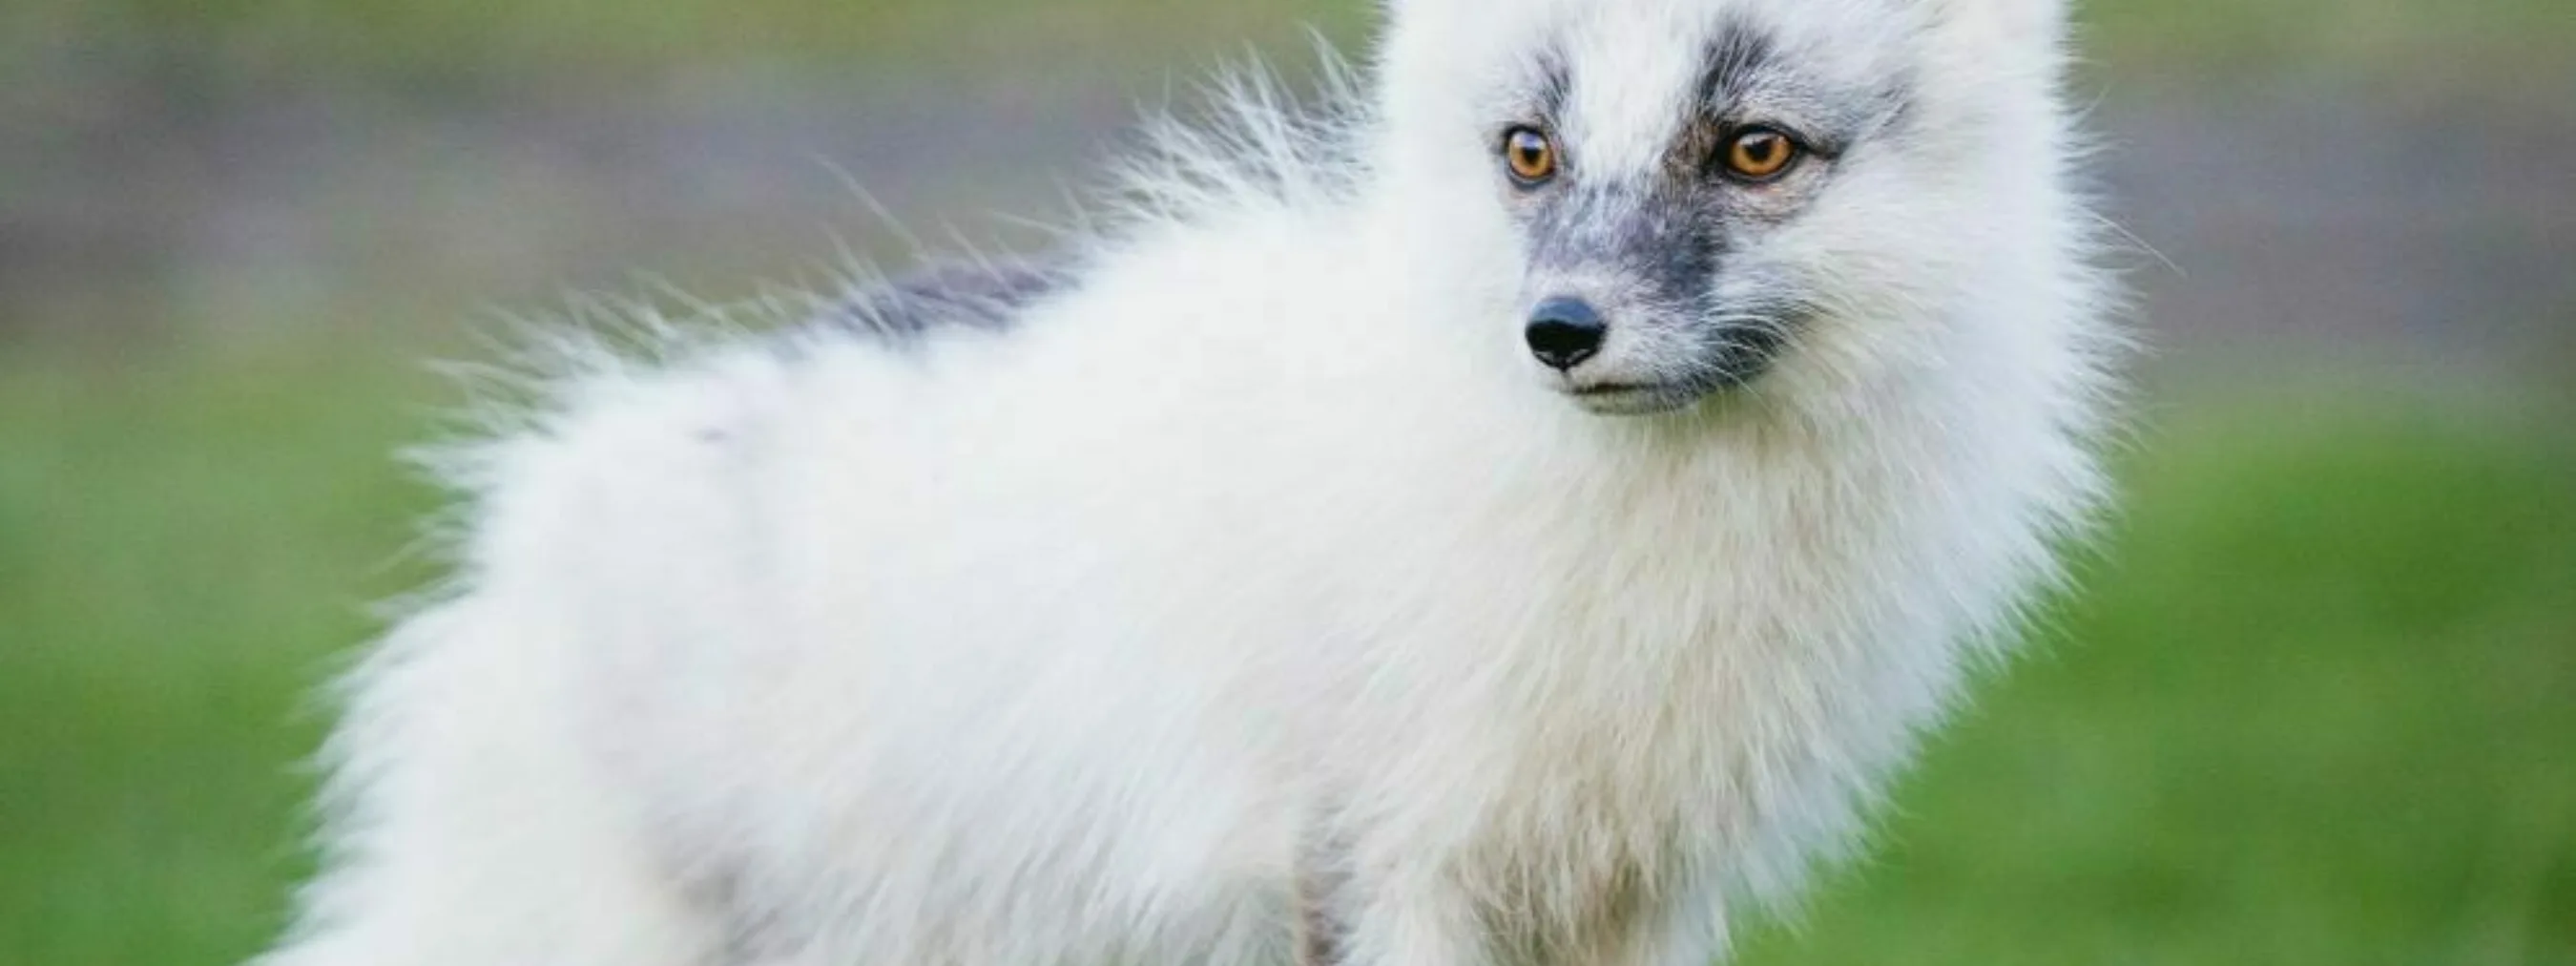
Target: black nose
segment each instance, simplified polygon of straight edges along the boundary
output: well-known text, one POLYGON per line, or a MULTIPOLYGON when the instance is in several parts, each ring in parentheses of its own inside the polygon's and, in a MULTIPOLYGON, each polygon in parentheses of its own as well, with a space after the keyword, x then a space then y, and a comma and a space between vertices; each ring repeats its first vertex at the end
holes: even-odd
POLYGON ((1543 301, 1534 309, 1525 333, 1526 340, 1535 357, 1544 364, 1559 370, 1569 370, 1597 353, 1606 335, 1607 327, 1594 309, 1582 300, 1568 297, 1553 297, 1543 301))

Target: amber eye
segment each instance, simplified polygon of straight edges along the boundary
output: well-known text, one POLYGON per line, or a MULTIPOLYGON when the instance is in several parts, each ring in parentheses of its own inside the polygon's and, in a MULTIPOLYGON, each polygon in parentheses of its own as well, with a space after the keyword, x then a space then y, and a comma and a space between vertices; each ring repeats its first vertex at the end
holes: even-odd
POLYGON ((1794 141, 1780 132, 1766 128, 1751 128, 1736 134, 1725 150, 1724 165, 1729 173, 1740 179, 1757 182, 1770 180, 1785 172, 1798 157, 1801 150, 1794 141))
POLYGON ((1559 168, 1559 160, 1552 139, 1543 132, 1527 127, 1515 127, 1506 134, 1502 148, 1508 169, 1514 181, 1524 187, 1535 187, 1553 179, 1559 168))

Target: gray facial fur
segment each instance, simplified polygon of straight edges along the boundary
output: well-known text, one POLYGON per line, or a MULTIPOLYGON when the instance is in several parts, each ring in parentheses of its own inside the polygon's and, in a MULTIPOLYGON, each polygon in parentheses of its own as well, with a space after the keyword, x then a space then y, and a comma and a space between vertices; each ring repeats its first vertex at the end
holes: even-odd
MULTIPOLYGON (((1794 284, 1746 253, 1798 214, 1829 181, 1833 164, 1858 143, 1889 130, 1906 112, 1905 85, 1899 77, 1875 89, 1846 90, 1803 72, 1793 51, 1755 24, 1736 19, 1720 27, 1707 45, 1699 82, 1684 104, 1689 113, 1649 177, 1587 179, 1579 146, 1559 144, 1562 170, 1549 184, 1513 190, 1513 209, 1526 234, 1530 302, 1565 295, 1588 300, 1609 321, 1613 349, 1598 362, 1567 374, 1565 388, 1579 395, 1607 389, 1626 394, 1614 411, 1656 411, 1680 407, 1716 391, 1753 382, 1771 368, 1814 308, 1794 284), (1753 127, 1779 130, 1800 145, 1801 156, 1791 169, 1770 182, 1750 183, 1725 173, 1718 159, 1734 136, 1753 127)), ((1569 92, 1581 81, 1560 57, 1549 57, 1526 99, 1530 114, 1513 122, 1553 132, 1568 129, 1569 92)))

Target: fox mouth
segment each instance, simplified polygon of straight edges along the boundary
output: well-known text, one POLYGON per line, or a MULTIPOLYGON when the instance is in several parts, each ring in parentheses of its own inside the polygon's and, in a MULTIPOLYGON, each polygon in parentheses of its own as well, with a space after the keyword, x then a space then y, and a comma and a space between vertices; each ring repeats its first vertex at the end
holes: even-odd
POLYGON ((1713 395, 1742 390, 1769 372, 1773 359, 1765 352, 1748 359, 1726 360, 1731 363, 1659 379, 1581 378, 1559 378, 1551 387, 1587 410, 1602 415, 1649 415, 1686 409, 1713 395))
POLYGON ((1685 382, 1616 382, 1579 385, 1561 384, 1557 389, 1590 412, 1607 415, 1647 415, 1674 411, 1688 407, 1707 395, 1711 387, 1685 382))

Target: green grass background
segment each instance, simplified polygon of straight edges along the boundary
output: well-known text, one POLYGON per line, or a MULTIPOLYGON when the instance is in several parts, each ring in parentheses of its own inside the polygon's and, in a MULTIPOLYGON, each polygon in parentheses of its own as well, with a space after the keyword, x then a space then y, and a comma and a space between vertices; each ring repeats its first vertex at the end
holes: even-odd
MULTIPOLYGON (((2566 400, 2518 396, 2435 402, 2350 385, 2226 393, 2159 407, 2121 468, 2130 499, 2107 547, 2086 566, 2085 592, 2057 607, 2032 654, 1997 676, 1900 793, 1873 857, 1837 878, 1794 924, 1755 937, 1749 963, 2576 963, 2576 441, 2566 400)), ((423 580, 427 567, 400 554, 431 497, 386 457, 446 394, 436 381, 365 354, 269 352, 211 362, 0 364, 0 876, 0 963, 226 963, 255 949, 277 924, 288 881, 305 867, 296 842, 311 776, 295 766, 320 734, 311 690, 371 625, 365 605, 423 580)))
MULTIPOLYGON (((751 59, 793 71, 850 76, 879 86, 946 88, 974 79, 1006 88, 1028 77, 1189 77, 1193 66, 1252 48, 1293 49, 1308 28, 1345 43, 1363 36, 1378 0, 661 0, 650 4, 590 0, 519 0, 506 4, 422 3, 405 0, 15 0, 0 7, 0 80, 22 70, 39 77, 70 64, 131 63, 185 76, 210 94, 232 85, 270 86, 322 72, 355 86, 402 92, 480 90, 490 97, 645 87, 696 67, 751 59)), ((2547 106, 2576 78, 2576 27, 2564 0, 2100 0, 2079 5, 2085 60, 2108 79, 2225 81, 2302 76, 2363 85, 2371 97, 2514 96, 2547 106)))
MULTIPOLYGON (((2287 354, 2278 370, 2161 379, 2143 407, 2146 428, 2119 468, 2129 498, 2113 533, 2023 660, 1999 672, 1899 790, 1868 860, 1833 877, 1801 914, 1749 937, 1747 963, 2576 964, 2576 430, 2564 375, 2465 394, 2395 389, 2372 373, 2301 365, 2287 354)), ((0 965, 232 963, 272 936, 306 856, 298 843, 313 777, 300 768, 325 723, 313 692, 373 626, 369 606, 422 584, 433 570, 404 552, 434 500, 388 454, 426 432, 450 393, 404 360, 450 347, 355 342, 328 324, 283 337, 149 344, 87 336, 69 347, 0 340, 0 965)), ((1277 43, 1301 15, 1347 37, 1355 8, 1266 0, 1217 8, 1175 0, 807 3, 528 1, 503 7, 321 0, 29 0, 0 8, 0 79, 124 58, 227 78, 320 78, 409 90, 446 82, 570 90, 739 54, 874 65, 892 82, 940 84, 944 57, 1044 71, 1040 49, 1075 58, 1130 48, 1129 64, 1182 64, 1240 34, 1277 43)), ((2560 0, 2495 0, 2466 7, 2385 0, 2146 0, 2097 5, 2090 18, 2106 76, 2309 74, 2406 87, 2386 63, 2445 64, 2440 84, 2554 76, 2576 58, 2576 24, 2560 0)))

